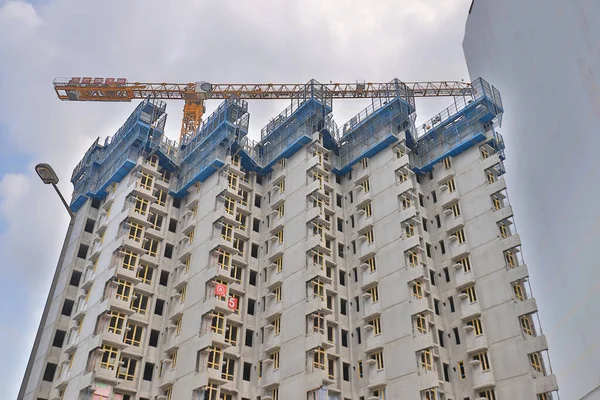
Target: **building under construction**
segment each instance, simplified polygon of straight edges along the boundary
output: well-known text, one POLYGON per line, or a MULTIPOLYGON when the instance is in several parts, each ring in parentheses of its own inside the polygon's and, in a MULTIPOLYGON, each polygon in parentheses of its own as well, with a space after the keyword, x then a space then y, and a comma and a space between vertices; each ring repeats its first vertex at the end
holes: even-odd
POLYGON ((396 79, 365 109, 339 128, 332 117, 332 99, 326 86, 310 80, 290 102, 290 106, 263 128, 258 142, 248 139, 248 102, 236 96, 227 97, 202 124, 176 144, 165 137, 166 104, 159 99, 144 99, 113 137, 93 143, 72 174, 74 227, 67 237, 68 243, 21 389, 21 399, 217 400, 476 399, 557 399, 557 384, 550 368, 545 337, 541 331, 504 181, 502 136, 497 132, 503 109, 498 90, 479 78, 468 95, 455 98, 453 105, 420 126, 415 126, 414 90, 396 79))

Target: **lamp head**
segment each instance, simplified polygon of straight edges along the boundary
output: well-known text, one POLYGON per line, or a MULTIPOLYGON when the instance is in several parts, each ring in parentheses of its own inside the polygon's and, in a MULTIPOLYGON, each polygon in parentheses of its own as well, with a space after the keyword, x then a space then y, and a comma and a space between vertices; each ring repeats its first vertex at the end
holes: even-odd
POLYGON ((35 169, 38 175, 44 184, 51 184, 55 185, 59 182, 59 178, 53 169, 49 164, 43 163, 35 165, 35 169))

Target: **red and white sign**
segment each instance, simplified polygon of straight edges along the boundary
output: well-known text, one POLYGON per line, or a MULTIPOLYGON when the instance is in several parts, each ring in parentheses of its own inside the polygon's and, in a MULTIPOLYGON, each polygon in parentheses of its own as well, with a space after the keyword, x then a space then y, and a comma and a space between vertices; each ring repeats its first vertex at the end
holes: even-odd
POLYGON ((227 286, 223 284, 218 283, 215 287, 215 295, 219 297, 223 297, 226 296, 227 290, 227 286))
POLYGON ((238 299, 234 297, 229 297, 228 302, 228 308, 229 308, 235 311, 236 309, 237 311, 238 303, 238 299))

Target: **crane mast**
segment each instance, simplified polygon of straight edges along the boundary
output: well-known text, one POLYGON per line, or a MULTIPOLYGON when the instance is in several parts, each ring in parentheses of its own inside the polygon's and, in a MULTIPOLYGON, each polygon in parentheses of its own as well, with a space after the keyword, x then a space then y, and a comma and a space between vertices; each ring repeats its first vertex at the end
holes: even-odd
POLYGON ((469 83, 454 81, 420 82, 403 82, 396 80, 386 83, 361 82, 351 83, 330 83, 296 84, 275 84, 271 83, 255 84, 213 84, 206 82, 180 83, 149 83, 131 82, 123 78, 110 78, 72 77, 72 78, 56 78, 53 83, 56 94, 60 100, 75 101, 128 102, 132 100, 149 98, 168 100, 185 100, 180 137, 180 142, 193 135, 200 125, 205 111, 204 101, 211 99, 224 99, 234 96, 244 99, 292 99, 301 98, 317 84, 325 98, 340 99, 384 98, 393 93, 399 82, 406 86, 413 97, 472 96, 474 91, 469 83))

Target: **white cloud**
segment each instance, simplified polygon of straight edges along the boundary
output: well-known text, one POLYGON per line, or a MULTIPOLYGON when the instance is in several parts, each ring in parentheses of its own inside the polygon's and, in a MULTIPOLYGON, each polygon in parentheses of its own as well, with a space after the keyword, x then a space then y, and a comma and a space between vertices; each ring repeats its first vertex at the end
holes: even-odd
POLYGON ((21 0, 14 1, 12 0, 5 3, 0 9, 0 23, 14 22, 18 24, 22 24, 30 28, 34 28, 42 24, 42 20, 38 15, 34 7, 30 4, 21 0))
MULTIPOLYGON (((33 164, 44 161, 53 165, 62 180, 60 186, 66 195, 73 189, 68 180, 73 168, 92 141, 98 136, 111 135, 123 122, 136 104, 69 103, 57 101, 51 85, 54 76, 85 76, 122 77, 142 81, 283 82, 304 82, 311 78, 324 81, 352 81, 356 80, 387 81, 395 77, 405 80, 439 80, 467 78, 461 45, 469 0, 392 0, 366 3, 358 0, 328 1, 318 0, 231 2, 196 1, 192 2, 137 1, 104 1, 101 5, 73 0, 48 0, 34 7, 24 1, 0 2, 0 123, 6 126, 18 152, 30 157, 33 164)), ((22 316, 27 332, 20 335, 17 344, 9 337, 0 337, 0 343, 20 367, 0 371, 0 386, 15 389, 19 386, 35 329, 67 224, 67 217, 52 189, 40 183, 30 167, 19 175, 0 177, 0 217, 8 221, 8 230, 0 235, 1 276, 24 290, 18 307, 0 308, 0 321, 8 321, 22 316)), ((250 106, 252 136, 256 137, 267 120, 286 106, 276 102, 252 102, 250 106)), ((168 136, 177 137, 183 105, 169 103, 168 136)), ((356 103, 334 104, 336 117, 341 124, 359 110, 356 103)), ((430 100, 423 110, 429 115, 442 105, 430 100)), ((209 111, 218 104, 209 102, 209 111)))

